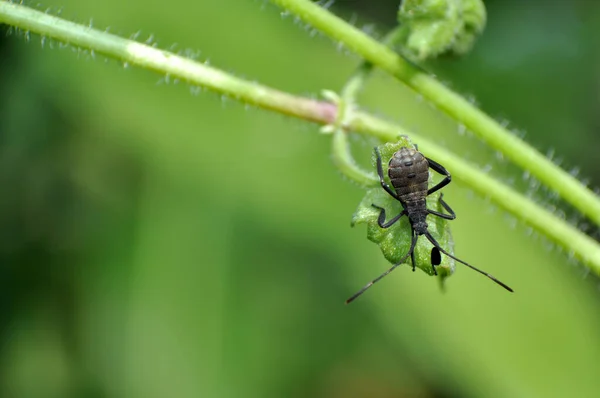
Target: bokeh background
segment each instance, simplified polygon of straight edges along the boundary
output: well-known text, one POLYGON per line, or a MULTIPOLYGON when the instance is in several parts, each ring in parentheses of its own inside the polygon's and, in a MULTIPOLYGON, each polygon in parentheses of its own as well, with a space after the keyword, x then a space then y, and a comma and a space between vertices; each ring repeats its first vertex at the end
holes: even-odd
MULTIPOLYGON (((403 266, 350 306, 343 305, 345 299, 388 266, 375 245, 367 241, 365 227, 350 228, 350 219, 364 191, 339 176, 330 159, 330 137, 318 133, 317 126, 248 107, 171 79, 36 37, 1 33, 0 42, 0 397, 327 397, 335 398, 446 397, 588 397, 600 395, 600 296, 598 279, 562 252, 456 182, 444 191, 459 218, 452 223, 457 255, 499 277, 517 291, 512 295, 460 264, 443 293, 433 278, 403 266)), ((488 0, 489 26, 473 52, 462 60, 443 59, 428 66, 441 80, 473 100, 535 146, 598 187, 600 129, 600 3, 589 1, 548 1, 488 0)), ((263 0, 127 0, 63 0, 38 7, 127 37, 139 31, 139 38, 176 51, 192 50, 203 60, 241 76, 297 94, 315 96, 323 89, 339 90, 360 60, 263 0)), ((390 117, 418 133, 434 139, 560 213, 593 234, 595 229, 484 145, 395 80, 377 72, 360 98, 365 108, 390 117)), ((393 25, 398 4, 394 1, 336 1, 331 10, 380 37, 393 25)), ((353 143, 355 154, 366 163, 374 141, 358 137, 353 143)))

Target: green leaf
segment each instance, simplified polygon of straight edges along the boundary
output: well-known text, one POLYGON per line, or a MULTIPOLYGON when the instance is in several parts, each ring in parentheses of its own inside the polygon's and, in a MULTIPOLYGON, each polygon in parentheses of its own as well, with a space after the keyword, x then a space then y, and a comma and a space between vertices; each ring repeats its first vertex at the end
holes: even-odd
POLYGON ((398 12, 398 20, 403 31, 401 42, 403 46, 405 54, 410 58, 421 61, 441 55, 446 54, 462 55, 470 51, 476 39, 484 29, 486 22, 486 11, 482 0, 404 0, 398 12))
MULTIPOLYGON (((385 258, 392 264, 397 264, 410 248, 411 238, 411 228, 408 217, 404 216, 392 226, 386 229, 380 228, 377 222, 379 210, 373 207, 372 204, 385 208, 388 220, 403 210, 401 203, 392 197, 383 188, 379 187, 367 190, 353 217, 351 225, 362 224, 367 224, 367 238, 379 246, 385 258)), ((454 245, 448 221, 439 217, 428 216, 428 230, 444 249, 453 254, 454 245)), ((434 275, 431 263, 431 254, 433 246, 426 238, 420 237, 417 242, 415 249, 415 266, 429 275, 434 275)), ((388 160, 402 147, 415 147, 406 136, 396 143, 387 143, 378 147, 382 157, 384 175, 387 176, 388 160)), ((442 255, 442 263, 435 267, 441 282, 453 273, 455 268, 455 261, 447 256, 442 255)), ((427 197, 428 208, 441 212, 445 212, 439 202, 440 193, 439 191, 427 197)), ((376 158, 373 154, 372 163, 376 169, 376 158)), ((429 183, 433 184, 432 172, 430 172, 429 183)), ((404 263, 411 265, 410 256, 404 263)))

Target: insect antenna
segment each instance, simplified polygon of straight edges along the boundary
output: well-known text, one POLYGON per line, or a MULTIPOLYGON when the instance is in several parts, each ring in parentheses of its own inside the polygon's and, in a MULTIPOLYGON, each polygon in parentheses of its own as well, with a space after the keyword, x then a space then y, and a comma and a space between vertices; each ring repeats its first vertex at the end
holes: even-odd
POLYGON ((403 263, 413 252, 415 248, 417 240, 417 236, 413 230, 413 234, 410 248, 406 255, 397 263, 388 270, 370 282, 348 299, 344 303, 349 304, 362 294, 375 283, 382 279, 390 273, 397 267, 403 263))
POLYGON ((514 292, 513 289, 496 278, 492 275, 473 266, 462 260, 452 255, 442 248, 429 232, 427 232, 424 234, 430 242, 441 252, 451 258, 484 275, 510 292, 514 292))

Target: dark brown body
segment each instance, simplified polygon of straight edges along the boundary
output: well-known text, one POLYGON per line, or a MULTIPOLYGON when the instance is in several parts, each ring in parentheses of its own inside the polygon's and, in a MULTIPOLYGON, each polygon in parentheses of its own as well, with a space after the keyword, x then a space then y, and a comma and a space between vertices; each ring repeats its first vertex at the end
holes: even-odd
POLYGON ((438 202, 448 213, 427 209, 426 197, 436 192, 451 182, 451 175, 442 165, 426 157, 415 148, 402 147, 394 153, 388 164, 388 173, 392 186, 391 188, 385 180, 381 155, 379 150, 376 146, 375 150, 378 176, 382 187, 389 195, 401 202, 404 210, 387 222, 385 208, 372 204, 380 212, 376 223, 383 229, 391 227, 404 215, 408 216, 412 231, 411 243, 408 252, 391 268, 370 282, 345 302, 349 304, 369 288, 411 257, 413 270, 415 270, 415 261, 414 252, 418 237, 424 235, 433 246, 431 260, 434 275, 438 275, 434 267, 441 264, 441 253, 486 276, 510 292, 514 291, 490 274, 472 266, 443 249, 427 229, 426 216, 430 214, 448 220, 456 219, 455 213, 439 194, 438 202), (435 185, 430 189, 428 188, 429 168, 444 176, 443 180, 435 185))
POLYGON ((427 229, 426 217, 428 213, 427 209, 426 198, 428 194, 429 164, 425 156, 415 149, 404 147, 394 153, 389 162, 388 173, 391 183, 406 211, 412 226, 419 235, 423 234, 427 229))

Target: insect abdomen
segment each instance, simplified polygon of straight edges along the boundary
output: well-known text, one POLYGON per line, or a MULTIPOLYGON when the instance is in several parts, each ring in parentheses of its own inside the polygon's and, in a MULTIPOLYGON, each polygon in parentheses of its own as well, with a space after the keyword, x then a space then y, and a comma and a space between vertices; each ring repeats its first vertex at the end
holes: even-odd
POLYGON ((411 148, 404 147, 394 153, 389 163, 388 173, 391 183, 400 199, 407 204, 418 202, 424 202, 427 195, 429 174, 428 170, 429 166, 427 159, 421 153, 416 150, 411 148))

